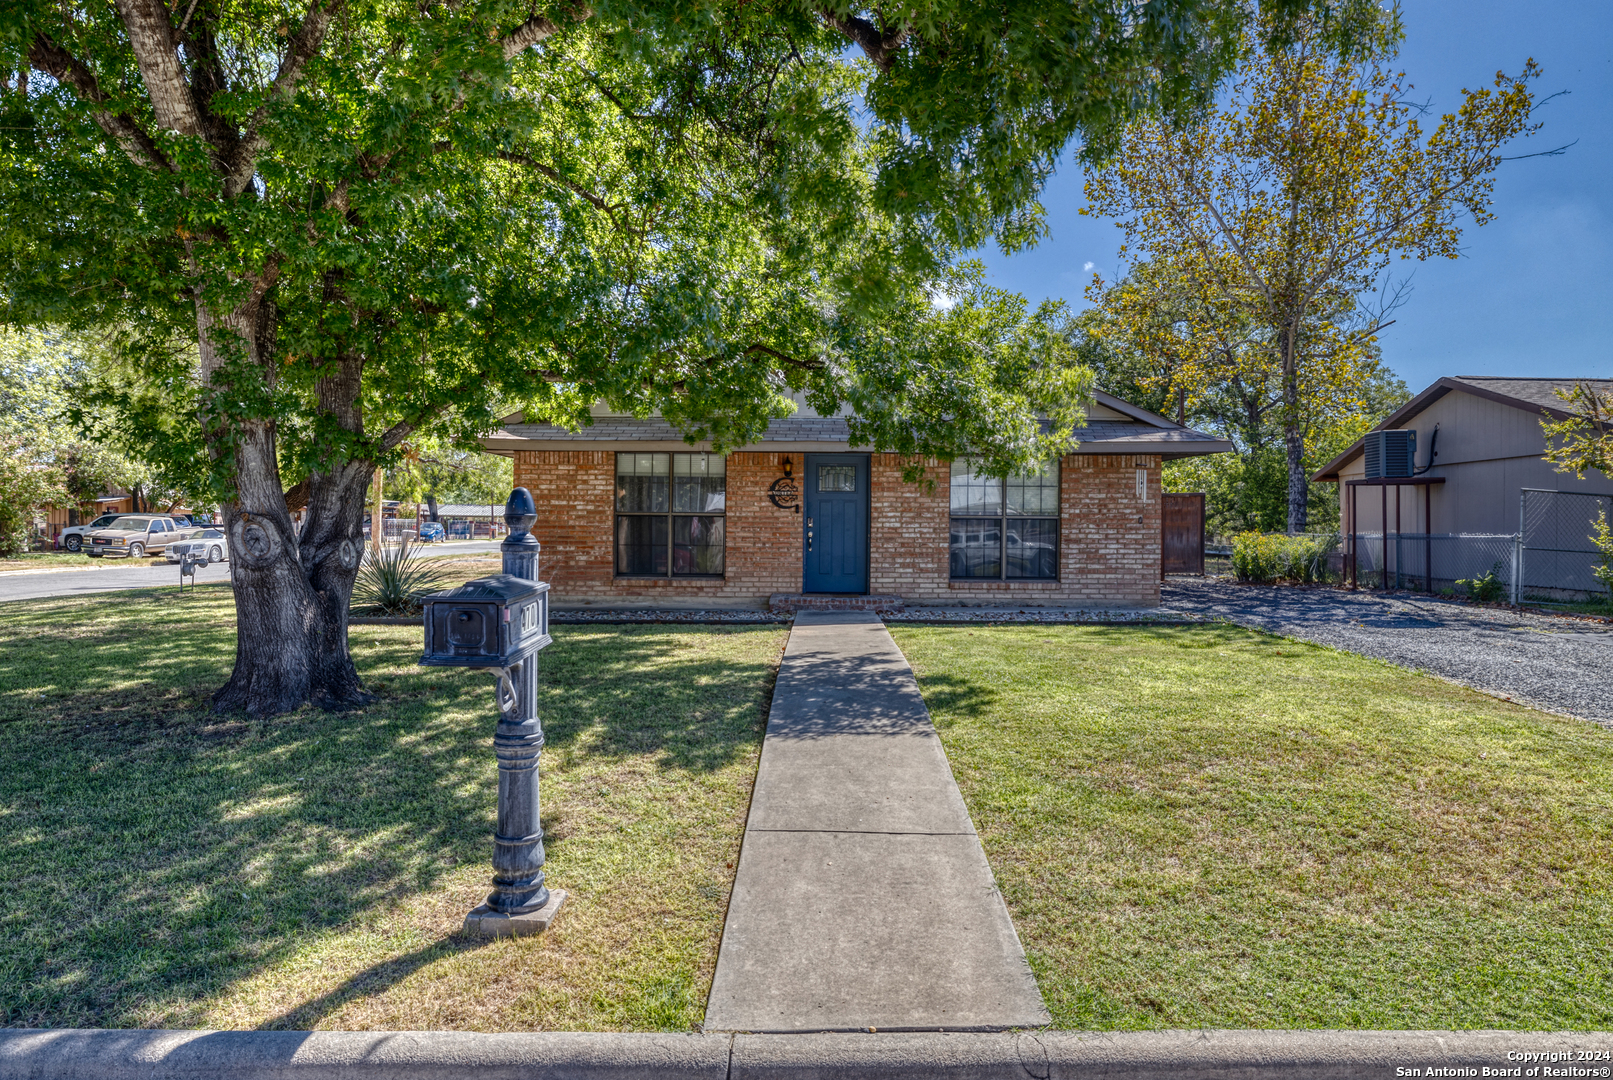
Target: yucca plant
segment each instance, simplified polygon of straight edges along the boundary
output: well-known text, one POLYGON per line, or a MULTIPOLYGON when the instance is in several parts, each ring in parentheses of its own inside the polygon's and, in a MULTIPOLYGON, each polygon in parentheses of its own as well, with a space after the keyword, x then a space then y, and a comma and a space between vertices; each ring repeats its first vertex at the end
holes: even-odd
POLYGON ((440 571, 429 567, 426 561, 411 553, 409 542, 405 541, 396 548, 382 546, 378 555, 373 548, 367 552, 355 582, 349 608, 355 614, 393 616, 418 615, 421 611, 420 597, 442 587, 448 578, 440 571))

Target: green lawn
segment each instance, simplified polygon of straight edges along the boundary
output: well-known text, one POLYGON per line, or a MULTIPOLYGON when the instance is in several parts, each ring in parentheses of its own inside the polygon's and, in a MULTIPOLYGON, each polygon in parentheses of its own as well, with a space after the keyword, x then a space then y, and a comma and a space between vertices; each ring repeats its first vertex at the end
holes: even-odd
POLYGON ((28 552, 5 558, 0 558, 0 572, 17 571, 31 571, 62 568, 95 569, 113 566, 149 566, 155 564, 152 558, 139 559, 119 558, 92 558, 86 554, 63 551, 43 552, 28 552))
POLYGON ((1109 1029, 1221 1027, 1605 1029, 1613 1025, 1613 791, 1613 734, 1586 723, 1541 714, 1375 661, 1225 626, 1174 628, 896 626, 891 630, 913 666, 1055 1022, 1059 1027, 1109 1029))
POLYGON ((354 658, 378 703, 341 716, 306 710, 265 722, 208 716, 203 705, 233 662, 233 611, 228 589, 207 586, 180 599, 170 590, 0 605, 0 1025, 463 1029, 686 1029, 702 1017, 757 757, 765 705, 785 634, 783 628, 560 627, 545 654, 543 789, 550 883, 572 893, 553 930, 538 938, 489 942, 459 935, 460 920, 487 892, 495 791, 491 679, 485 674, 418 667, 418 627, 355 627, 354 658))

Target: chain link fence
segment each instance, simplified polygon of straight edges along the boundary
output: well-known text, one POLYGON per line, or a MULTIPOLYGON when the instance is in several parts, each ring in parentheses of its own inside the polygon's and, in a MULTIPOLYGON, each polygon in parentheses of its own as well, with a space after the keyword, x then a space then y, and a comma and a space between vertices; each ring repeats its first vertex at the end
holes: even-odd
POLYGON ((1346 573, 1353 548, 1355 580, 1363 587, 1403 589, 1431 592, 1466 589, 1457 582, 1479 580, 1490 574, 1504 587, 1504 596, 1513 602, 1571 603, 1608 597, 1610 591, 1594 575, 1605 559, 1592 540, 1599 514, 1606 513, 1613 523, 1613 495, 1524 489, 1520 495, 1519 532, 1510 534, 1359 533, 1343 555, 1346 573))
POLYGON ((1391 533, 1387 539, 1387 560, 1385 539, 1381 534, 1357 538, 1357 575, 1362 585, 1433 592, 1458 589, 1457 582, 1477 580, 1492 574, 1502 583, 1510 596, 1516 575, 1517 537, 1512 534, 1461 534, 1391 533))
POLYGON ((1550 602, 1572 602, 1608 596, 1608 590, 1592 572, 1602 565, 1604 557, 1592 541, 1598 516, 1605 513, 1613 521, 1613 495, 1531 489, 1522 489, 1520 501, 1520 551, 1522 564, 1519 589, 1520 599, 1550 602))

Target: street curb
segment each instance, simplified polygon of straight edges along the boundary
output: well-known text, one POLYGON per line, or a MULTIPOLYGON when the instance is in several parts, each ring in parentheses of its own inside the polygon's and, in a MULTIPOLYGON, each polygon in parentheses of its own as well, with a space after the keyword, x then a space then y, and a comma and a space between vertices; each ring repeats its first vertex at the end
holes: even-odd
POLYGON ((584 1033, 178 1031, 69 1029, 0 1031, 0 1080, 52 1080, 93 1076, 94 1080, 194 1080, 224 1076, 237 1080, 437 1080, 469 1076, 481 1080, 893 1080, 1166 1080, 1284 1080, 1410 1076, 1609 1076, 1613 1033, 1540 1033, 1493 1031, 1281 1031, 1215 1030, 1106 1033, 1053 1032, 763 1035, 584 1033))

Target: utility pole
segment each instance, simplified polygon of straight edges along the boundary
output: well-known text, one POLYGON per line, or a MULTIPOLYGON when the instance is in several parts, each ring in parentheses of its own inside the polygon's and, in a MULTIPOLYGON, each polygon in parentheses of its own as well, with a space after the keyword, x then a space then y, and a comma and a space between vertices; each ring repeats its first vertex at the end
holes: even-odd
POLYGON ((371 538, 373 550, 378 557, 381 553, 384 538, 383 499, 383 486, 384 474, 382 468, 376 467, 374 474, 374 483, 371 538))

